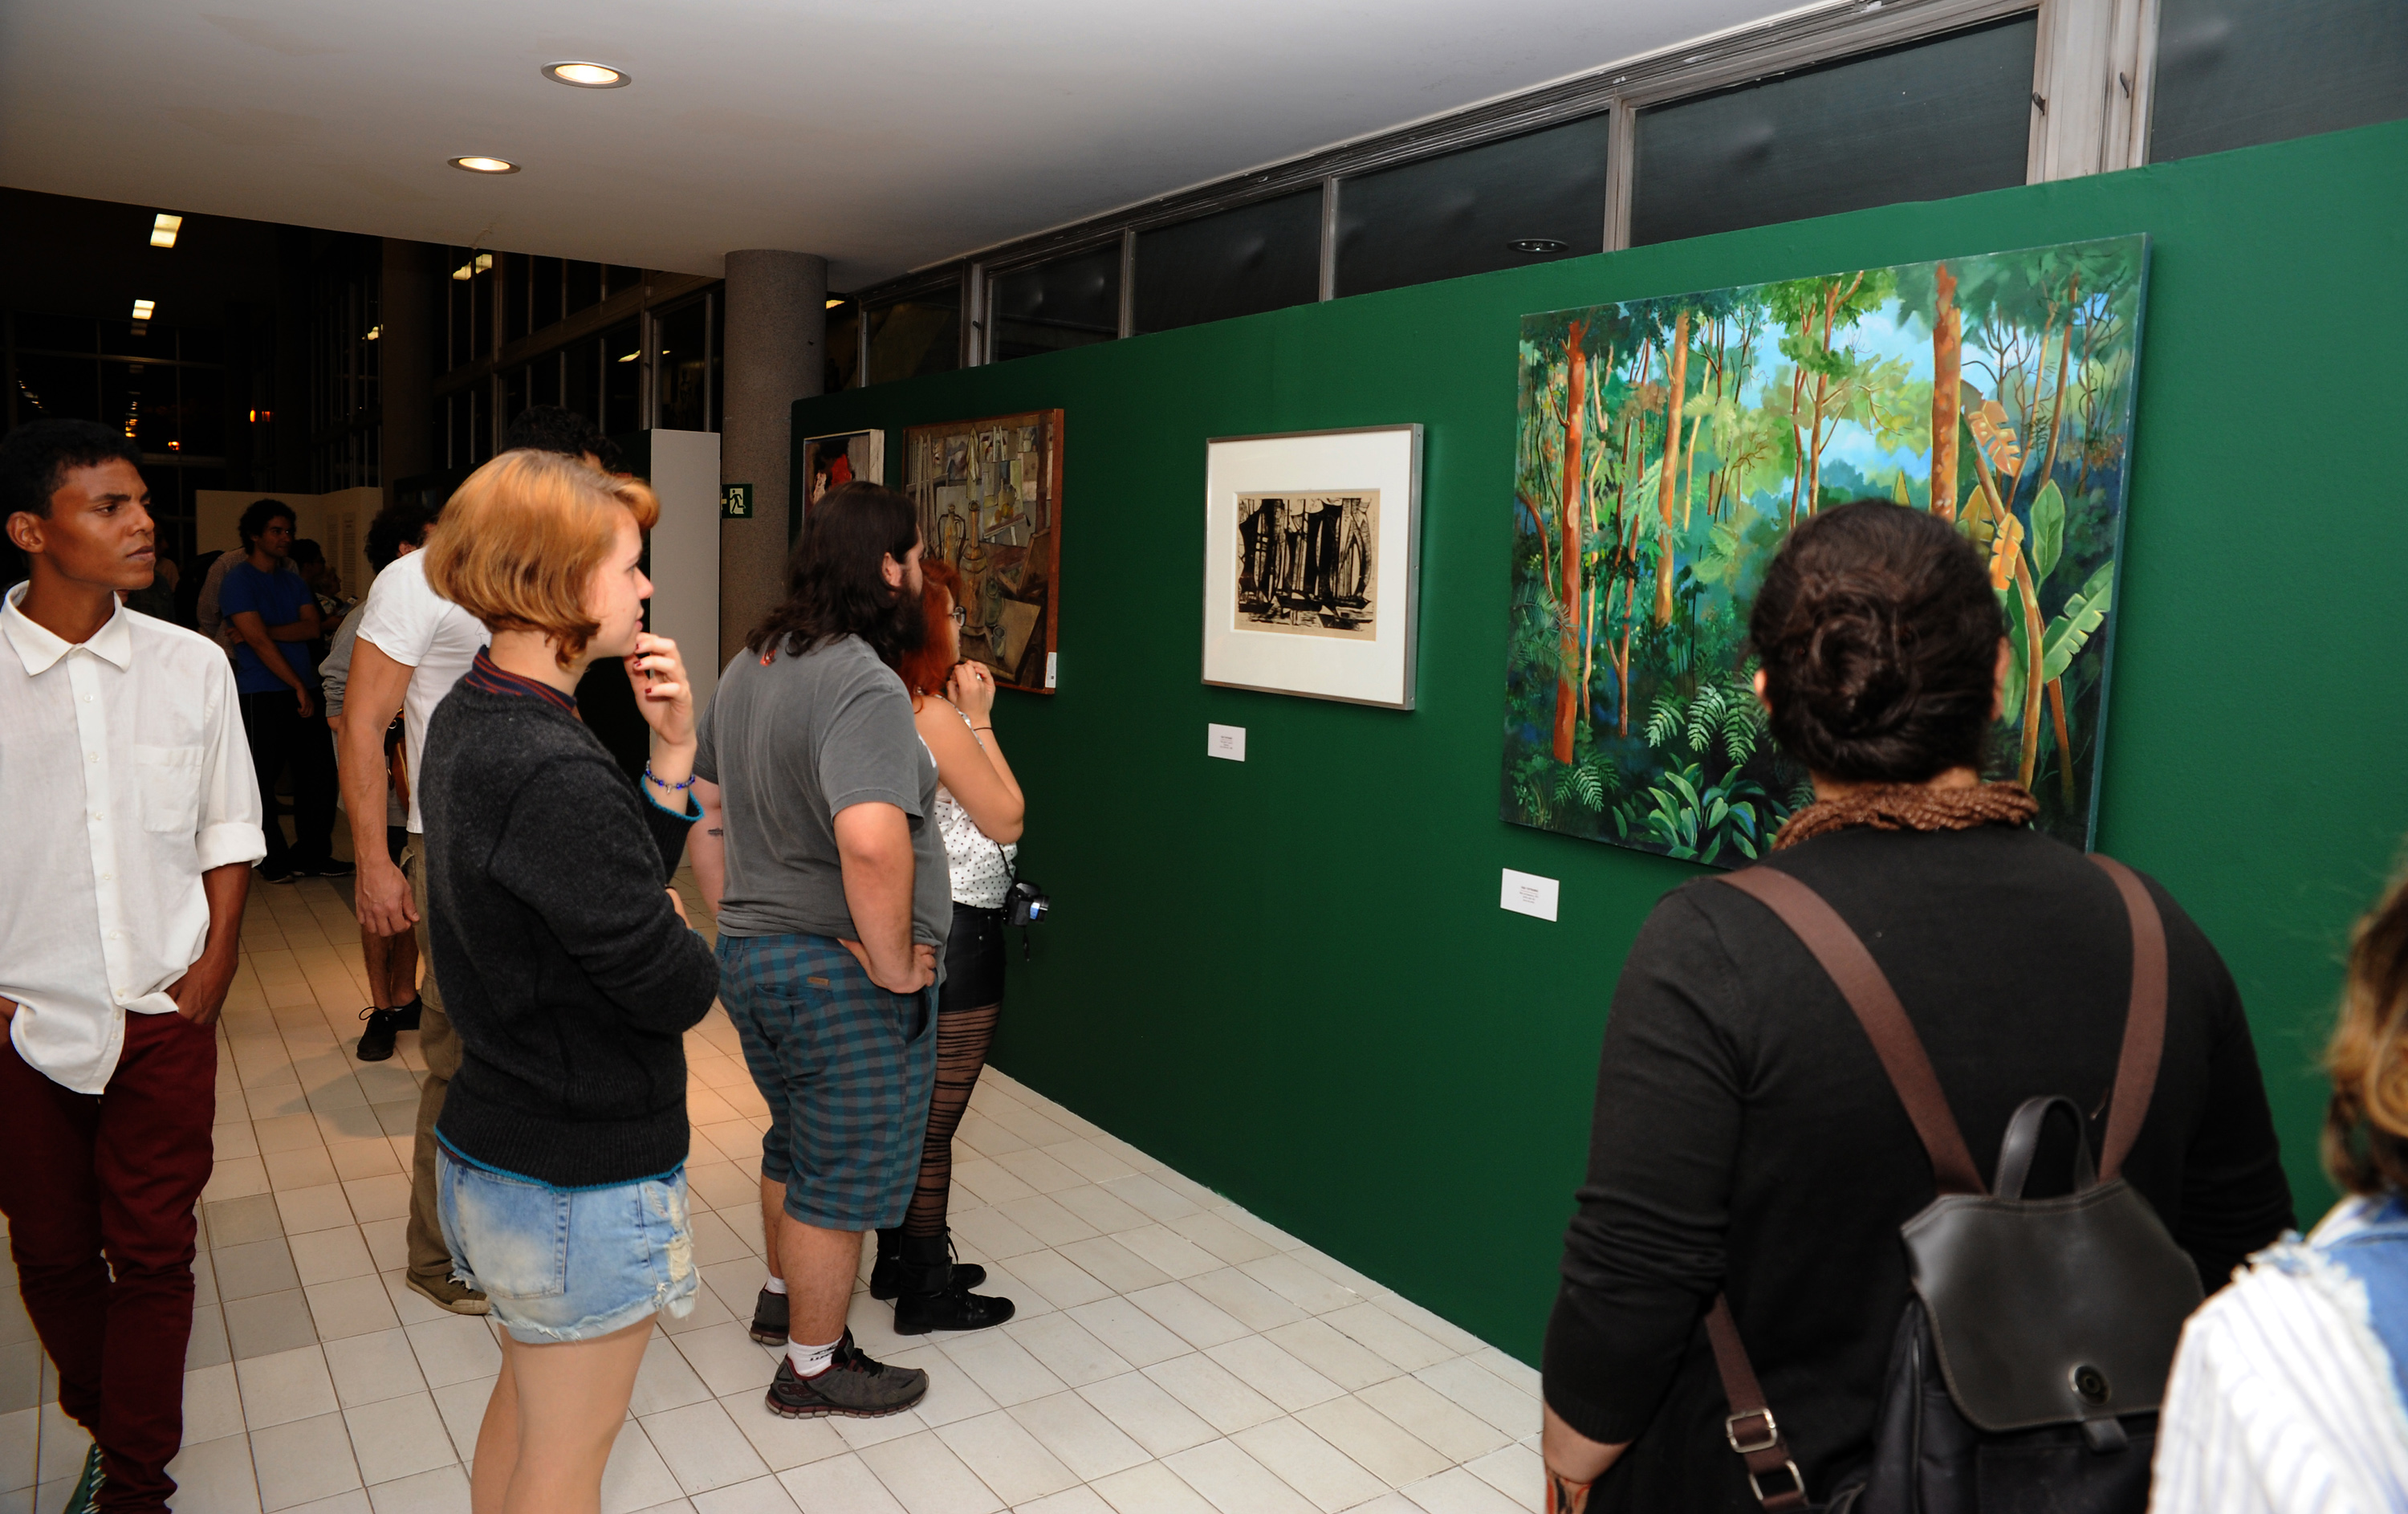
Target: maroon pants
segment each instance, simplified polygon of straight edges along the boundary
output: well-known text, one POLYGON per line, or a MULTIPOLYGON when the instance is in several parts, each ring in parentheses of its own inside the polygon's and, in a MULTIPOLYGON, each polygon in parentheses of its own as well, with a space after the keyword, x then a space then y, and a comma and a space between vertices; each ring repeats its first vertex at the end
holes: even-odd
POLYGON ((89 1096, 65 1089, 24 1062, 4 1033, 0 1037, 0 1196, 26 1310, 60 1374, 60 1406, 91 1433, 103 1450, 106 1479, 100 1502, 103 1510, 164 1510, 176 1485, 165 1469, 181 1443, 183 1376, 194 1301, 195 1204, 210 1175, 217 1047, 213 1031, 169 1015, 127 1015, 123 1053, 104 1092, 89 1096))

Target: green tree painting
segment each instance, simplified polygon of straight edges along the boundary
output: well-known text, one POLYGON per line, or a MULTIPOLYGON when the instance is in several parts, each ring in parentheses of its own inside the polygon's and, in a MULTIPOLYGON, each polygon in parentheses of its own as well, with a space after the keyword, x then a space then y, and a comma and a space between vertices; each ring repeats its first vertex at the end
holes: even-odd
POLYGON ((1812 794, 1803 768, 1773 747, 1753 689, 1745 624, 1756 588, 1787 531, 1821 510, 1856 498, 1886 498, 1950 519, 1987 557, 2014 649, 2004 708, 1991 748, 1990 776, 2017 779, 2040 800, 2042 829, 2086 846, 2094 815, 2147 252, 2146 238, 2134 236, 1529 315, 1522 324, 1501 814, 1521 824, 1721 865, 1744 865, 1812 794))

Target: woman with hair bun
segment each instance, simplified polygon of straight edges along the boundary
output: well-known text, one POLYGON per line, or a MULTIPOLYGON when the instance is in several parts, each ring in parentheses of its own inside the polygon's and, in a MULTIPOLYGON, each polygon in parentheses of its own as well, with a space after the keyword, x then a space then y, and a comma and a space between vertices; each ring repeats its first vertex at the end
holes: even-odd
MULTIPOLYGON (((1898 1227, 1935 1197, 1934 1171, 1870 1040, 1834 982, 1784 922, 1749 894, 1700 879, 1664 897, 1632 945, 1607 1017, 1587 1173, 1567 1238, 1543 1363, 1544 1457, 1552 1509, 1757 1509, 1703 1322, 1723 1293, 1811 1500, 1818 1507, 1867 1470, 1890 1351, 1911 1285, 1898 1227)), ((1786 824, 1763 866, 1804 883, 1838 911, 1896 988, 1981 1174, 1993 1172, 2009 1118, 2027 1097, 2061 1092, 2081 1101, 2097 1148, 2131 988, 2132 937, 2116 883, 2078 851, 2029 829, 2031 796, 1979 774, 2011 649, 1981 555, 1952 526, 1914 509, 1870 500, 1828 510, 1795 531, 1769 568, 1749 627, 1773 738, 1810 770, 1816 800, 1786 824)), ((2161 887, 2145 884, 2166 924, 2169 984, 2161 1069, 2122 1174, 2157 1211, 2210 1291, 2291 1222, 2291 1206, 2246 1019, 2234 985, 2211 944, 2161 887)), ((2056 1130, 2033 1169, 2062 1180, 2070 1141, 2056 1130)))

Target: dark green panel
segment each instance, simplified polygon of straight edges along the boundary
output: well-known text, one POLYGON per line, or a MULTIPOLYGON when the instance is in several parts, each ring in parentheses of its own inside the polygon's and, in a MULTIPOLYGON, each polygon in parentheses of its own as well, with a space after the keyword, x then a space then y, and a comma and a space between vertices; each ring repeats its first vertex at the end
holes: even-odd
MULTIPOLYGON (((2294 1178, 2310 1217, 2329 1202, 2314 1154, 2324 1093, 2314 1070, 2350 919, 2377 890, 2408 824, 2408 788, 2395 780, 2408 720, 2396 649, 2408 643, 2408 526, 2381 433, 2408 316, 2408 125, 2389 124, 2108 176, 1848 214, 1360 296, 798 402, 796 436, 947 420, 1060 406, 1067 414, 1059 693, 1003 696, 997 727, 1032 800, 1025 866, 1058 901, 1028 965, 1015 960, 996 1065, 1330 1253, 1522 1357, 1534 1361, 1584 1148, 1598 1038, 1622 957, 1655 899, 1698 872, 1686 864, 1508 826, 1496 817, 1518 318, 1536 310, 2143 231, 2154 241, 2100 831, 2102 847, 2160 876, 2220 945, 2249 1003, 2294 1178), (1419 710, 1406 714, 1202 686, 1199 671, 1205 438, 1404 421, 1426 426, 1419 710), (1561 878, 1563 919, 1551 925, 1498 909, 1500 866, 1561 878), (1249 728, 1244 765, 1204 756, 1208 721, 1249 728)), ((2046 943, 1983 942, 1982 950, 2046 951, 2046 943)))

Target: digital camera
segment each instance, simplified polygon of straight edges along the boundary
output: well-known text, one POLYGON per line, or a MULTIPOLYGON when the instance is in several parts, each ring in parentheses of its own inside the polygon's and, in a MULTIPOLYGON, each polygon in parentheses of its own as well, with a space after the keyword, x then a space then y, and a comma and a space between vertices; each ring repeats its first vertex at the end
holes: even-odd
POLYGON ((1006 905, 1008 925, 1025 927, 1042 921, 1051 912, 1051 901, 1040 887, 1031 880, 1014 880, 1008 892, 1006 905))

